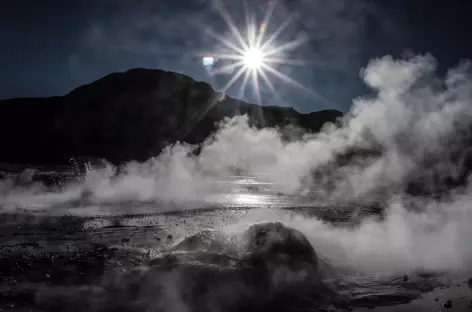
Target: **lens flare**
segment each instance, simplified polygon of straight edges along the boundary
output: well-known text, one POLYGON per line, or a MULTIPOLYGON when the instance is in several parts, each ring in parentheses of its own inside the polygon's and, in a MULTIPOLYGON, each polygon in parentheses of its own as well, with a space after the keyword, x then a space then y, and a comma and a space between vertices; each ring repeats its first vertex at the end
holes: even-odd
POLYGON ((251 18, 246 9, 246 23, 245 31, 241 31, 234 22, 232 17, 225 8, 220 0, 214 0, 215 7, 230 30, 230 36, 218 34, 210 29, 206 29, 207 33, 225 47, 225 53, 212 53, 219 59, 225 61, 225 65, 218 69, 218 73, 231 74, 229 80, 221 91, 225 92, 230 88, 242 77, 242 82, 239 92, 239 96, 244 96, 247 85, 250 81, 257 97, 258 104, 260 104, 260 79, 276 97, 280 98, 273 83, 272 78, 277 78, 288 85, 301 89, 316 98, 326 100, 315 92, 304 86, 279 70, 276 65, 305 66, 309 63, 307 61, 289 58, 288 54, 307 42, 307 37, 300 37, 290 42, 281 42, 281 35, 287 28, 293 19, 295 14, 292 14, 281 23, 274 31, 270 32, 270 21, 276 7, 275 1, 270 1, 264 19, 259 25, 251 18))

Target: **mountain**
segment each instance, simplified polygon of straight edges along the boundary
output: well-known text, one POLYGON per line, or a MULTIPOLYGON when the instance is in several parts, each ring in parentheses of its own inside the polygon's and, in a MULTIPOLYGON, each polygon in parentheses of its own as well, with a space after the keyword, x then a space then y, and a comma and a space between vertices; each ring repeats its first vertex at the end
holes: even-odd
POLYGON ((120 73, 114 73, 76 89, 64 96, 47 98, 19 98, 0 101, 0 141, 2 145, 0 156, 0 162, 8 162, 30 164, 65 164, 72 157, 86 157, 104 158, 116 164, 132 160, 142 161, 156 155, 166 146, 177 141, 183 141, 193 144, 200 143, 216 129, 216 124, 224 118, 248 114, 251 123, 259 127, 284 126, 290 124, 297 125, 309 132, 318 132, 325 122, 333 122, 343 114, 335 110, 326 110, 303 115, 292 108, 269 106, 259 106, 234 99, 214 91, 209 84, 196 81, 189 77, 181 74, 159 70, 139 69, 120 73))

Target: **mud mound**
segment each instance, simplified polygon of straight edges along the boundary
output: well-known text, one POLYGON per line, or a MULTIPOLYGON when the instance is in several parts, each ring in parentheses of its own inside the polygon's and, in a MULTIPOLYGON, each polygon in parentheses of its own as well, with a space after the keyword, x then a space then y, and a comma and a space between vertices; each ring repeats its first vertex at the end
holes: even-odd
POLYGON ((287 227, 281 223, 277 222, 273 223, 266 223, 253 225, 244 233, 246 246, 245 246, 248 257, 256 263, 268 265, 285 265, 294 270, 307 269, 314 270, 318 270, 318 257, 313 247, 303 233, 297 230, 287 227))

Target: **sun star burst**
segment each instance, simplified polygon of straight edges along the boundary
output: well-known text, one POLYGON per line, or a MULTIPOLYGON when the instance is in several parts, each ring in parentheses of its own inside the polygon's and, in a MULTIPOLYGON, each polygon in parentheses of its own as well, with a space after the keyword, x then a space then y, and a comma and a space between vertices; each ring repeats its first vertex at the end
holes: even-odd
POLYGON ((277 98, 280 98, 277 93, 271 78, 276 78, 281 80, 288 85, 294 86, 310 93, 318 97, 318 95, 290 77, 277 69, 277 65, 306 66, 307 62, 285 56, 306 42, 306 38, 299 38, 289 42, 280 42, 280 36, 287 29, 293 18, 293 14, 287 18, 272 32, 267 31, 269 24, 276 6, 274 1, 270 0, 268 10, 258 28, 246 9, 246 27, 244 35, 233 21, 232 17, 226 10, 220 0, 214 0, 215 6, 231 32, 233 39, 224 36, 207 29, 207 33, 226 47, 226 53, 212 53, 217 59, 226 61, 226 65, 218 68, 218 72, 223 73, 232 73, 231 77, 221 91, 225 92, 231 87, 242 77, 242 83, 239 92, 240 97, 244 95, 247 86, 249 82, 256 92, 257 99, 260 105, 260 79, 266 85, 277 98))
POLYGON ((265 58, 264 53, 257 47, 251 47, 247 50, 246 50, 243 56, 244 64, 247 68, 252 69, 258 69, 264 64, 265 58))
MULTIPOLYGON (((288 27, 295 15, 295 11, 288 16, 284 16, 283 20, 273 32, 269 31, 269 25, 277 0, 269 0, 269 7, 260 26, 251 19, 246 6, 246 22, 244 35, 233 21, 232 17, 225 9, 220 0, 213 0, 215 7, 231 32, 232 37, 219 34, 202 24, 195 25, 204 29, 207 34, 217 40, 220 44, 225 46, 224 52, 216 53, 214 51, 196 54, 202 57, 203 64, 211 75, 230 74, 230 79, 219 91, 218 96, 213 97, 204 105, 202 110, 194 113, 180 131, 185 135, 221 100, 221 94, 225 94, 241 77, 242 81, 238 94, 238 98, 244 98, 246 89, 249 84, 254 88, 257 104, 261 104, 260 85, 261 81, 282 104, 283 102, 274 84, 271 78, 276 78, 287 85, 303 91, 311 97, 331 104, 331 102, 284 73, 278 69, 279 65, 298 66, 305 67, 316 62, 290 58, 288 54, 307 42, 307 37, 300 37, 291 41, 281 41, 281 35, 288 27), (225 65, 214 67, 216 61, 224 60, 225 65)), ((260 119, 264 123, 263 112, 259 109, 260 119)))

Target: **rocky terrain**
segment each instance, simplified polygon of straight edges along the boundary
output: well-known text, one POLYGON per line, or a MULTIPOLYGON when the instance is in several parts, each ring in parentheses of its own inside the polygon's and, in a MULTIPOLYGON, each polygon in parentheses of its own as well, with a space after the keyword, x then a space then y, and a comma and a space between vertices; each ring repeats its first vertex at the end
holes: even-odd
POLYGON ((174 222, 187 220, 188 224, 201 225, 215 219, 215 213, 202 213, 209 218, 195 218, 186 214, 170 215, 155 224, 147 224, 143 218, 140 226, 109 226, 84 229, 80 219, 68 217, 49 223, 26 224, 20 220, 1 227, 0 252, 0 309, 11 311, 138 311, 150 309, 158 311, 175 311, 183 308, 187 311, 285 311, 293 309, 299 311, 350 311, 385 307, 411 311, 429 311, 444 307, 467 308, 470 300, 470 292, 463 278, 446 284, 441 274, 412 273, 402 276, 371 277, 333 267, 319 255, 303 233, 278 222, 254 224, 241 232, 229 235, 214 229, 201 230, 200 225, 183 238, 174 222), (441 294, 452 289, 460 295, 441 294), (414 303, 421 299, 420 309, 414 303))

